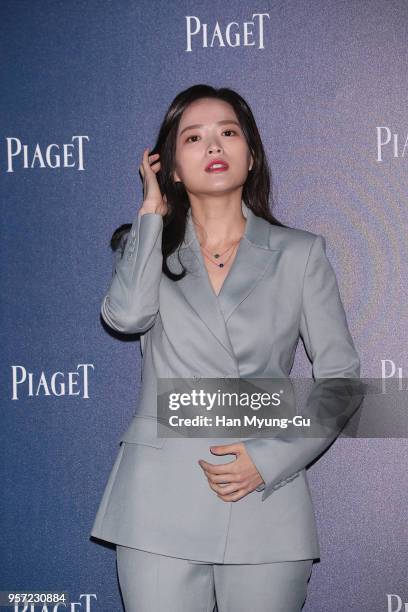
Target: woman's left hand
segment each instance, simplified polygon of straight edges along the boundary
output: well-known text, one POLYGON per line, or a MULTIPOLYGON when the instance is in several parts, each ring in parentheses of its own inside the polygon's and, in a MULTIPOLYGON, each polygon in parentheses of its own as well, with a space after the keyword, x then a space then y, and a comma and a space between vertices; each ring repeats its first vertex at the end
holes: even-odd
POLYGON ((220 464, 212 464, 200 459, 198 462, 207 477, 210 487, 216 492, 218 497, 224 501, 237 501, 253 491, 264 482, 247 451, 244 443, 229 444, 209 447, 212 453, 217 455, 236 454, 236 459, 228 463, 220 464))

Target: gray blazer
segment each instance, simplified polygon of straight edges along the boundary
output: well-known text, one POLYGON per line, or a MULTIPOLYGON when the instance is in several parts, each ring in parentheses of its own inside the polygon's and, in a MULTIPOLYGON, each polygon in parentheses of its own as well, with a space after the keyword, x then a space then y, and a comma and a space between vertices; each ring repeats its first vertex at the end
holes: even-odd
MULTIPOLYGON (((320 556, 315 517, 305 468, 330 445, 331 439, 294 439, 289 443, 273 439, 191 438, 157 437, 157 378, 218 378, 223 377, 268 378, 289 376, 300 336, 312 363, 313 377, 360 377, 360 361, 350 334, 334 271, 325 253, 325 238, 307 231, 272 225, 252 212, 242 200, 242 211, 248 221, 232 266, 218 296, 213 292, 189 211, 185 237, 179 256, 190 272, 181 281, 173 282, 163 274, 161 245, 163 217, 156 213, 136 214, 122 259, 118 257, 109 289, 102 302, 101 315, 111 328, 126 333, 141 333, 142 382, 137 411, 124 433, 92 527, 91 535, 106 541, 162 554, 204 562, 255 563, 316 558, 320 556), (237 502, 224 502, 212 490, 198 461, 200 457, 213 464, 233 461, 234 455, 216 456, 209 451, 211 445, 229 444, 235 441, 243 441, 265 483, 237 502)), ((181 271, 175 252, 168 259, 170 270, 181 271)))

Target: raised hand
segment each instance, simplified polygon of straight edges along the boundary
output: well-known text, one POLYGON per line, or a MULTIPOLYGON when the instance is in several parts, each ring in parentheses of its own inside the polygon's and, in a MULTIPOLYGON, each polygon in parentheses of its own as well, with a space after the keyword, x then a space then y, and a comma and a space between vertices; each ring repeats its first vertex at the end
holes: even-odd
POLYGON ((159 157, 160 157, 159 153, 148 155, 149 148, 145 148, 143 154, 142 163, 139 168, 143 181, 143 189, 144 197, 142 206, 139 212, 140 216, 146 213, 155 213, 164 216, 168 210, 166 196, 161 194, 160 188, 156 176, 157 172, 159 172, 161 168, 159 157))

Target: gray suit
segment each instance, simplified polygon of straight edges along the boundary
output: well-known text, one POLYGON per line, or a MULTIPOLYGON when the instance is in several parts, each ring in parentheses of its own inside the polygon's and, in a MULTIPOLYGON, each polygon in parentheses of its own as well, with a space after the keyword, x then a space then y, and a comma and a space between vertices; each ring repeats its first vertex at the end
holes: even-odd
MULTIPOLYGON (((300 335, 312 364, 314 378, 360 376, 360 361, 350 334, 334 271, 325 253, 324 237, 304 230, 274 226, 256 215, 242 202, 242 210, 248 221, 232 266, 217 297, 212 288, 189 212, 185 238, 179 256, 190 271, 181 281, 173 282, 162 274, 161 242, 163 219, 158 213, 136 214, 122 260, 118 257, 110 286, 102 305, 102 316, 112 329, 129 333, 140 332, 143 357, 142 385, 137 412, 124 434, 92 528, 91 535, 118 544, 174 557, 214 563, 263 563, 318 558, 320 554, 313 507, 305 467, 330 445, 330 439, 293 440, 289 443, 273 439, 189 438, 158 438, 156 419, 157 378, 219 378, 223 377, 268 378, 289 376, 300 335), (236 502, 224 502, 211 489, 197 460, 201 458, 211 463, 225 463, 234 460, 233 455, 215 456, 208 450, 211 445, 228 444, 239 440, 243 441, 265 484, 236 502)), ((175 253, 168 260, 170 270, 181 271, 175 253)))

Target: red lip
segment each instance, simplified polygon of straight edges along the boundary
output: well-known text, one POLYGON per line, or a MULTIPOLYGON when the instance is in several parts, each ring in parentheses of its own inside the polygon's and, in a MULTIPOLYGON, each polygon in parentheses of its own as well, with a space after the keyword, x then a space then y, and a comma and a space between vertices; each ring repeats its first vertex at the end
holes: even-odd
POLYGON ((214 159, 206 166, 205 171, 208 172, 222 172, 228 170, 229 166, 227 162, 221 159, 214 159), (216 164, 222 164, 222 167, 213 169, 212 170, 212 166, 216 164))

